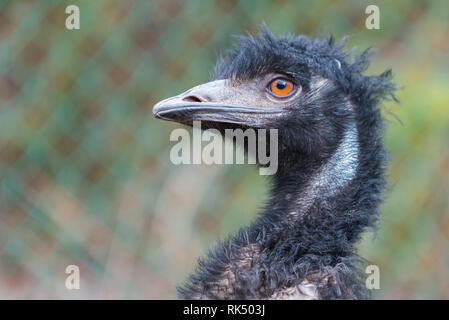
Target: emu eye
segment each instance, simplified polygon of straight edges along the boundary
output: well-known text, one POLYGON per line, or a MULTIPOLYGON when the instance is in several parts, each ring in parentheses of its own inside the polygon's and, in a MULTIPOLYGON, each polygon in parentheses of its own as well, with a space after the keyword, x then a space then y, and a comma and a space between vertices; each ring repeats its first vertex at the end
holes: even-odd
POLYGON ((286 97, 290 95, 294 90, 294 84, 290 81, 286 79, 282 78, 276 78, 270 82, 268 86, 268 90, 276 96, 279 97, 286 97))

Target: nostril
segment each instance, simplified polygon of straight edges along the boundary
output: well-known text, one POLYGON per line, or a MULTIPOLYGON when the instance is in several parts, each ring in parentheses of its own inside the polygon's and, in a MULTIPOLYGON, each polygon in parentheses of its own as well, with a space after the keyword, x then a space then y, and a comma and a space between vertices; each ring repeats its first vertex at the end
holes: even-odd
POLYGON ((198 97, 193 95, 190 95, 182 99, 183 101, 196 102, 203 102, 203 100, 198 97))

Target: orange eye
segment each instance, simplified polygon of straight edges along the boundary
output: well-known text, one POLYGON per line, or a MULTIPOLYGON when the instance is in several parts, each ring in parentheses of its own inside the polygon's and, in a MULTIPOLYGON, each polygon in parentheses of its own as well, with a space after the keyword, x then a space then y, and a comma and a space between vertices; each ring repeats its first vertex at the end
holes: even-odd
POLYGON ((269 90, 276 95, 280 97, 285 97, 289 95, 293 91, 294 85, 291 81, 281 78, 277 78, 272 81, 269 85, 269 90))

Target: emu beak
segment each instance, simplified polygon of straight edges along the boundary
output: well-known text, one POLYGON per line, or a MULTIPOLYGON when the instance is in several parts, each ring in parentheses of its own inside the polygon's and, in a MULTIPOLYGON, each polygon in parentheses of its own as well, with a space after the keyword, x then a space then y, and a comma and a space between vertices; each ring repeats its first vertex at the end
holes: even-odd
POLYGON ((257 97, 252 87, 233 86, 229 85, 227 80, 216 80, 195 87, 181 94, 161 101, 154 106, 153 111, 154 116, 160 119, 192 125, 192 121, 203 121, 236 124, 251 127, 264 127, 269 124, 273 117, 282 115, 286 111, 281 109, 277 109, 267 106, 267 102, 257 97))

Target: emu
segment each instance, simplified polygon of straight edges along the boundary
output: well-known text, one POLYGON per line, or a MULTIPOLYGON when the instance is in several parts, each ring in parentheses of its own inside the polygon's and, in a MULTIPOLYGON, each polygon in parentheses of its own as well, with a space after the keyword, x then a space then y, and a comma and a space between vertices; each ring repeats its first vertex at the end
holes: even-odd
POLYGON ((379 207, 386 184, 385 174, 389 156, 383 143, 384 123, 379 104, 384 100, 394 99, 395 86, 391 80, 391 69, 376 76, 362 75, 369 63, 370 49, 356 56, 344 50, 345 39, 337 43, 331 37, 327 39, 288 35, 276 38, 266 27, 262 27, 259 35, 240 36, 234 48, 218 59, 210 82, 195 87, 179 95, 159 102, 152 108, 155 117, 188 125, 201 120, 203 129, 214 128, 222 132, 227 128, 278 128, 278 170, 272 179, 271 196, 255 221, 224 241, 219 242, 204 259, 199 259, 197 269, 179 290, 180 296, 187 299, 370 299, 370 293, 366 288, 361 266, 363 259, 358 256, 355 245, 365 230, 376 227, 379 216, 379 207))

